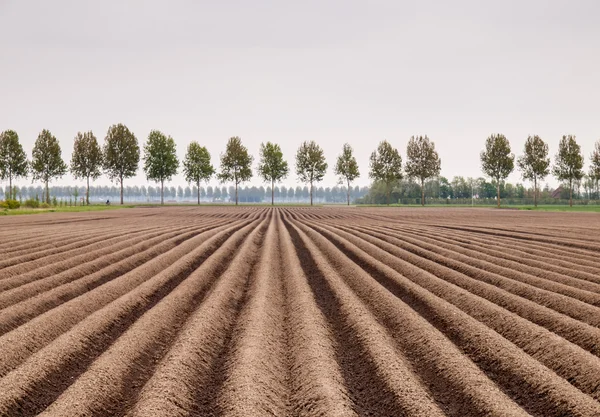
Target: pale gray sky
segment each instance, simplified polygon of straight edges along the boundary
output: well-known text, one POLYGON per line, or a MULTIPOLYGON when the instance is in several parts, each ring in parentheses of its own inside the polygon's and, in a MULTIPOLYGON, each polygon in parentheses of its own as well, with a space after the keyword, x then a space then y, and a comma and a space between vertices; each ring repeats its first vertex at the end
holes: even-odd
MULTIPOLYGON (((562 134, 575 133, 587 159, 600 133, 600 4, 597 0, 413 1, 390 0, 302 1, 134 1, 0 0, 0 130, 16 129, 29 156, 38 133, 46 127, 60 140, 65 161, 70 160, 73 138, 78 131, 92 130, 102 142, 110 124, 125 123, 143 143, 151 129, 161 130, 176 139, 180 159, 192 139, 208 147, 215 165, 228 137, 238 135, 256 158, 261 141, 278 142, 292 166, 296 149, 303 140, 315 140, 324 148, 331 168, 322 185, 335 185, 332 166, 345 141, 354 146, 362 175, 357 184, 368 185, 368 156, 380 140, 387 139, 404 155, 409 136, 425 133, 434 141, 442 160, 442 175, 480 176, 479 154, 489 133, 505 133, 518 156, 528 134, 538 134, 549 143, 553 157, 562 134)), ((127 182, 142 184, 146 179, 140 168, 138 177, 127 182)), ((296 185, 294 172, 285 184, 296 185)), ((185 183, 179 175, 173 183, 185 183)), ((517 172, 509 180, 520 180, 517 172)))

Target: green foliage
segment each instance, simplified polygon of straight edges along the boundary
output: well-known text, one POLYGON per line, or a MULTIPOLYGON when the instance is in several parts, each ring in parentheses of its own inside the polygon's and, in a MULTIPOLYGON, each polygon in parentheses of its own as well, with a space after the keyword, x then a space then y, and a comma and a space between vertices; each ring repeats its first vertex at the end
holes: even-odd
POLYGON ((20 202, 17 200, 12 199, 8 199, 0 203, 0 207, 2 208, 9 209, 16 209, 20 208, 20 202))
POLYGON ((243 182, 250 180, 252 176, 252 171, 251 166, 254 158, 248 153, 247 147, 243 146, 239 137, 231 137, 227 143, 225 153, 221 155, 221 171, 218 175, 218 177, 222 182, 227 181, 233 181, 235 185, 235 196, 236 206, 238 203, 238 185, 243 182))
POLYGON ((313 204, 313 184, 322 180, 328 167, 322 148, 315 141, 304 141, 299 148, 296 155, 296 173, 301 181, 301 182, 310 184, 310 200, 312 206, 313 204))
POLYGON ((103 168, 111 180, 115 180, 119 182, 121 189, 121 204, 123 204, 123 179, 133 177, 137 171, 140 158, 140 150, 137 139, 133 133, 123 124, 118 124, 110 127, 105 138, 103 149, 103 168))
POLYGON ((0 180, 9 180, 9 187, 12 187, 12 182, 13 178, 26 177, 28 173, 28 164, 26 156, 22 146, 19 141, 19 138, 16 132, 12 130, 8 130, 0 133, 0 180))
POLYGON ((80 178, 87 180, 86 202, 89 204, 89 180, 98 178, 101 174, 101 170, 103 162, 103 158, 102 151, 94 134, 91 131, 83 133, 79 132, 75 138, 70 167, 70 170, 76 180, 80 178))
POLYGON ((196 184, 196 191, 198 204, 200 204, 200 196, 201 192, 200 185, 200 181, 207 181, 214 175, 215 170, 211 162, 211 156, 206 147, 200 146, 197 142, 193 141, 188 146, 186 154, 183 163, 183 170, 186 181, 196 184))
POLYGON ((338 157, 334 168, 334 172, 339 178, 339 184, 346 182, 347 188, 347 204, 350 204, 350 183, 360 176, 358 165, 356 159, 353 154, 353 149, 348 143, 344 143, 342 153, 338 157))
POLYGON ((47 209, 51 207, 49 203, 43 202, 45 203, 40 204, 40 208, 45 209, 47 209))
POLYGON ((569 196, 570 204, 572 207, 572 194, 574 182, 583 178, 584 174, 583 170, 584 160, 580 146, 576 141, 574 135, 564 135, 559 143, 559 150, 556 156, 553 169, 553 173, 559 180, 568 182, 569 186, 569 196))
POLYGON ((30 198, 26 200, 23 205, 28 208, 39 208, 40 205, 39 200, 37 200, 33 198, 30 198))
POLYGON ((260 149, 260 159, 258 169, 259 176, 262 177, 265 182, 271 182, 272 204, 274 203, 274 184, 279 182, 288 176, 289 170, 288 163, 283 159, 283 155, 279 145, 268 142, 265 144, 261 142, 260 149))
POLYGON ((172 176, 176 175, 179 165, 179 161, 176 154, 176 146, 172 137, 168 136, 157 130, 152 130, 149 135, 147 142, 144 147, 144 170, 148 180, 153 180, 161 184, 161 204, 164 204, 164 180, 171 180, 172 176))
POLYGON ((32 161, 31 166, 34 180, 40 180, 45 183, 46 189, 46 202, 49 203, 50 199, 48 188, 48 184, 53 178, 62 177, 67 171, 67 166, 62 159, 60 146, 56 138, 49 131, 44 129, 39 135, 35 143, 32 155, 32 161))
POLYGON ((510 144, 504 135, 500 134, 494 134, 486 139, 486 148, 480 153, 480 157, 482 165, 482 169, 485 174, 499 182, 507 178, 514 168, 514 155, 511 153, 510 144))
POLYGON ((548 146, 539 136, 535 135, 536 136, 529 136, 524 147, 524 154, 518 158, 517 163, 518 168, 522 171, 522 177, 525 179, 534 181, 534 205, 537 206, 538 180, 544 179, 549 173, 550 160, 548 156, 549 149, 548 146))
POLYGON ((402 170, 402 159, 397 149, 392 147, 390 143, 385 140, 380 142, 376 150, 370 155, 370 168, 369 177, 375 181, 383 183, 385 187, 385 192, 388 205, 390 201, 390 196, 393 186, 397 184, 403 177, 402 170))
POLYGON ((407 174, 410 178, 414 178, 420 180, 422 192, 421 200, 421 204, 424 205, 424 184, 427 179, 439 175, 441 168, 441 161, 435 147, 434 143, 426 136, 411 137, 407 146, 407 160, 405 168, 407 174))
POLYGON ((511 152, 510 143, 503 134, 492 134, 486 141, 486 146, 485 150, 481 151, 480 156, 483 172, 497 182, 497 205, 500 206, 500 183, 514 170, 514 156, 511 152))

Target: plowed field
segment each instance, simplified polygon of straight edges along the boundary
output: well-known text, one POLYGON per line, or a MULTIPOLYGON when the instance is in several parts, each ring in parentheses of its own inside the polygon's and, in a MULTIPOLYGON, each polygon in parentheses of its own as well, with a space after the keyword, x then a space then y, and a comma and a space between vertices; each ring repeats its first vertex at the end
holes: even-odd
POLYGON ((177 207, 0 218, 0 416, 476 416, 600 416, 600 219, 594 214, 521 212, 480 209, 205 208, 177 207))

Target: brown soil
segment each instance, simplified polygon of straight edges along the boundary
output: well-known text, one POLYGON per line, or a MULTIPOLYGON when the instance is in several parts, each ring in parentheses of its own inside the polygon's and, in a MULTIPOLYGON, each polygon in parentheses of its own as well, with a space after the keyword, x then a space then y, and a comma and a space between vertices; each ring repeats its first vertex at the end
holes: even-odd
POLYGON ((600 222, 594 214, 455 209, 421 209, 181 207, 86 213, 69 213, 0 219, 0 416, 580 416, 600 416, 600 222))

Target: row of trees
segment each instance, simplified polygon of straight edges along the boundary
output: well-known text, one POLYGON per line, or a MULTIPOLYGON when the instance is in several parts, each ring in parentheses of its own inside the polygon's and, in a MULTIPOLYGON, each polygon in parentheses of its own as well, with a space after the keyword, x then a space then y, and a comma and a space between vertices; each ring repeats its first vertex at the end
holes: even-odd
MULTIPOLYGON (((572 207, 573 185, 584 177, 584 157, 574 135, 564 135, 559 143, 559 149, 555 157, 554 165, 550 167, 549 147, 538 135, 528 136, 524 148, 524 154, 517 159, 517 165, 521 172, 524 179, 533 181, 534 191, 534 203, 536 207, 539 189, 538 183, 551 173, 558 179, 568 184, 569 194, 569 203, 572 207)), ((510 144, 504 135, 496 134, 487 138, 485 150, 481 152, 480 156, 483 172, 494 180, 497 186, 497 203, 500 207, 500 185, 514 169, 515 163, 515 156, 511 152, 510 144)), ((588 176, 591 181, 597 185, 600 180, 600 141, 598 141, 591 155, 591 164, 588 176)))
MULTIPOLYGON (((124 180, 136 174, 140 158, 140 149, 136 138, 126 126, 120 124, 109 127, 102 149, 93 132, 79 133, 75 137, 71 163, 68 167, 62 159, 60 146, 55 136, 47 130, 42 130, 35 143, 30 163, 19 141, 17 133, 11 130, 3 132, 0 136, 0 173, 2 179, 8 179, 10 189, 14 178, 25 177, 31 173, 34 181, 39 180, 45 184, 45 201, 50 202, 49 184, 51 180, 63 176, 69 169, 75 179, 86 179, 86 203, 89 204, 90 180, 95 180, 104 172, 121 187, 120 200, 123 205, 123 194, 124 180)), ((164 183, 177 174, 180 164, 176 154, 176 146, 173 138, 153 129, 149 135, 143 149, 143 169, 148 179, 159 183, 161 190, 161 204, 164 204, 164 183)), ((253 159, 239 137, 231 137, 220 159, 220 171, 216 177, 223 182, 230 181, 234 183, 236 205, 238 202, 238 186, 253 177, 252 167, 253 159)), ((310 204, 313 204, 314 186, 323 179, 328 167, 322 148, 313 141, 304 141, 296 152, 296 174, 301 181, 309 185, 310 204)), ((183 172, 187 181, 196 185, 198 205, 200 202, 200 183, 209 181, 216 173, 208 149, 193 141, 188 147, 183 163, 183 172)), ((289 167, 278 144, 268 142, 260 145, 260 158, 257 169, 259 176, 271 185, 271 202, 274 203, 275 184, 280 182, 289 175, 289 167)), ((346 143, 336 161, 334 171, 340 182, 346 184, 347 204, 350 204, 351 183, 360 176, 357 163, 350 145, 346 143)), ((394 169, 395 161, 388 167, 388 143, 384 142, 372 156, 372 168, 370 174, 371 178, 387 180, 390 169, 394 169)), ((417 153, 424 151, 423 144, 433 147, 427 138, 411 138, 409 145, 409 159, 413 162, 415 175, 424 177, 418 167, 428 158, 417 153)), ((437 170, 433 175, 439 172, 439 159, 433 149, 437 160, 437 170)), ((407 165, 407 172, 411 172, 407 165)))
MULTIPOLYGON (((124 180, 136 174, 140 160, 140 150, 136 136, 123 123, 109 127, 102 149, 92 132, 78 133, 75 139, 71 161, 68 167, 62 159, 59 143, 47 129, 38 135, 29 163, 16 132, 10 130, 0 133, 0 178, 8 180, 11 188, 13 178, 26 177, 31 173, 34 181, 39 180, 45 184, 45 201, 50 202, 49 182, 70 170, 75 178, 87 180, 86 201, 89 205, 90 180, 96 180, 103 172, 120 186, 120 198, 123 205, 124 180)), ((382 141, 370 157, 369 178, 384 186, 388 205, 392 189, 406 176, 420 184, 421 204, 425 203, 425 181, 440 175, 441 161, 433 143, 427 136, 412 136, 407 144, 407 162, 403 169, 401 154, 387 140, 382 141)), ((239 137, 231 137, 227 143, 225 151, 220 157, 220 169, 218 173, 211 162, 211 156, 207 149, 196 142, 190 143, 182 163, 185 180, 195 185, 199 205, 201 182, 207 182, 215 175, 222 182, 233 182, 237 205, 239 185, 253 178, 253 159, 239 137)), ((164 202, 164 183, 177 174, 180 165, 174 139, 157 130, 152 130, 143 148, 143 169, 147 178, 160 184, 162 204, 164 202)), ((489 137, 480 156, 483 172, 495 182, 497 189, 497 201, 500 206, 500 186, 514 169, 515 157, 505 136, 498 133, 489 137)), ((304 141, 297 150, 294 168, 299 179, 308 185, 311 206, 313 202, 314 186, 322 180, 328 168, 323 149, 313 141, 304 141)), ((550 174, 550 160, 548 156, 548 145, 538 136, 530 136, 526 142, 523 155, 516 160, 524 179, 533 181, 535 200, 537 206, 538 182, 550 174)), ((560 181, 567 181, 572 195, 573 183, 583 178, 583 156, 574 136, 568 134, 561 139, 552 172, 560 181)), ((271 202, 274 203, 275 185, 289 176, 289 167, 278 144, 267 142, 260 145, 257 172, 261 179, 271 185, 271 202)), ((333 169, 341 184, 345 184, 349 205, 352 182, 361 175, 351 146, 345 143, 333 169)), ((597 183, 600 178, 600 140, 592 153, 589 177, 597 183)))

